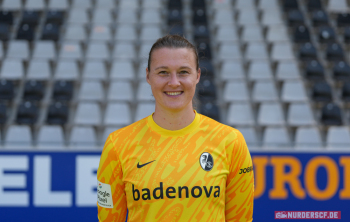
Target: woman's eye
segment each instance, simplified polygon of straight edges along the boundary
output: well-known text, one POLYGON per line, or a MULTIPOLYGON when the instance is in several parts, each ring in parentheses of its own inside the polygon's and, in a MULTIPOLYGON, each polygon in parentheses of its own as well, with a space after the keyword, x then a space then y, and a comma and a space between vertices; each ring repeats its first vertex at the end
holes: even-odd
POLYGON ((167 72, 165 71, 160 71, 159 74, 167 74, 167 72))
POLYGON ((185 70, 183 70, 179 72, 182 74, 187 74, 189 72, 185 70))

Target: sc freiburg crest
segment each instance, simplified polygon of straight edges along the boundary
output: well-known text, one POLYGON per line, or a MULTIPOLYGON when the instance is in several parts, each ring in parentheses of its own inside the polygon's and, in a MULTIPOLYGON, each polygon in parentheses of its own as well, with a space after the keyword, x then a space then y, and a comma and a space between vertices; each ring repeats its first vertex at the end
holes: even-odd
POLYGON ((208 171, 209 171, 213 168, 214 164, 214 162, 213 158, 211 154, 207 152, 203 152, 205 153, 202 153, 199 160, 200 162, 200 164, 203 170, 208 171))

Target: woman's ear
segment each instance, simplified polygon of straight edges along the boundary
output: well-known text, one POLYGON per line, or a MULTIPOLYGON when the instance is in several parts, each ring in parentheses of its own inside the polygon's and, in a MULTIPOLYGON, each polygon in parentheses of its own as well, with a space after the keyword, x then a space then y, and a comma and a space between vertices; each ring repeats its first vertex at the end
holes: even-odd
POLYGON ((146 80, 150 85, 149 73, 148 66, 146 69, 146 80))
POLYGON ((201 73, 201 69, 199 68, 198 67, 197 76, 197 82, 196 82, 197 84, 200 80, 201 73))

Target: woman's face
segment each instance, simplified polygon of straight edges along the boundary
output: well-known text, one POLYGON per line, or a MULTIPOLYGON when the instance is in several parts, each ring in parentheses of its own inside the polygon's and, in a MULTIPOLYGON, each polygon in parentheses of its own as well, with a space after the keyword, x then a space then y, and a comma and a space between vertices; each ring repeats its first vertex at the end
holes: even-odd
POLYGON ((190 49, 184 48, 161 48, 153 51, 151 57, 150 70, 146 69, 147 77, 147 81, 151 86, 153 95, 156 101, 156 105, 163 109, 173 112, 180 111, 190 106, 192 110, 192 99, 195 93, 196 85, 199 81, 200 77, 200 69, 196 69, 195 53, 190 49))

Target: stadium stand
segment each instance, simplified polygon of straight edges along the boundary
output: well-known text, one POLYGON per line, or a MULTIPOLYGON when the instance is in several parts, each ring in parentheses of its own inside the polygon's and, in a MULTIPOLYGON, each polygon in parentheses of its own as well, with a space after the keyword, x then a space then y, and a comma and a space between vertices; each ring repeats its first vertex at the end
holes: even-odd
POLYGON ((48 147, 80 148, 85 146, 100 148, 109 133, 151 114, 154 109, 154 99, 149 86, 145 81, 145 70, 150 47, 156 39, 168 33, 184 35, 198 48, 202 77, 197 89, 196 110, 219 121, 237 128, 243 133, 250 147, 293 147, 298 148, 317 147, 330 148, 350 145, 349 118, 350 84, 349 48, 350 38, 350 10, 347 0, 170 0, 33 0, 1 0, 0 7, 0 147, 27 146, 34 149, 48 147))

